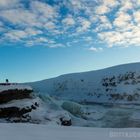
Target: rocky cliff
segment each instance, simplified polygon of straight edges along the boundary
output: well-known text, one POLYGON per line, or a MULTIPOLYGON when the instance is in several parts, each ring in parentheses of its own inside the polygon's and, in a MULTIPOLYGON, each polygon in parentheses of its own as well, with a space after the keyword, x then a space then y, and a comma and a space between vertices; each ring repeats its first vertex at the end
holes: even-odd
POLYGON ((4 119, 5 121, 16 122, 27 122, 31 121, 32 118, 31 117, 28 113, 32 112, 32 111, 37 109, 38 106, 39 108, 39 104, 37 100, 33 94, 33 91, 31 87, 19 85, 0 85, 0 119, 4 119))

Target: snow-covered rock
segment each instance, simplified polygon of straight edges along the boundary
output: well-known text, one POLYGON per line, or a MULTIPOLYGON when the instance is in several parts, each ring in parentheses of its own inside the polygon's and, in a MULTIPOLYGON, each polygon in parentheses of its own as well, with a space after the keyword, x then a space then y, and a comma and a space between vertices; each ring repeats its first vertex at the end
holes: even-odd
POLYGON ((27 122, 32 121, 32 116, 29 115, 29 113, 38 108, 40 103, 38 98, 35 97, 32 92, 33 92, 33 89, 29 86, 14 84, 8 84, 3 85, 0 85, 0 119, 4 119, 5 121, 12 122, 27 122))
POLYGON ((6 84, 8 85, 4 84, 6 85, 0 85, 0 93, 4 91, 12 90, 16 90, 14 89, 19 90, 25 90, 32 91, 33 90, 30 86, 26 85, 14 84, 6 84))
POLYGON ((0 104, 8 102, 12 100, 15 100, 28 98, 32 98, 32 94, 33 90, 30 86, 20 85, 0 85, 0 104))

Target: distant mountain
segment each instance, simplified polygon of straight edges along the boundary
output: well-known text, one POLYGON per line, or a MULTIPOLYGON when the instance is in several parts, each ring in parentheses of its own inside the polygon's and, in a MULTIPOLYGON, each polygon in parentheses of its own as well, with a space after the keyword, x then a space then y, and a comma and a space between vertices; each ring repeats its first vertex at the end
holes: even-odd
POLYGON ((126 64, 112 67, 100 70, 86 72, 69 74, 64 75, 54 78, 36 82, 28 83, 28 85, 32 86, 35 92, 38 92, 42 94, 48 94, 59 99, 65 100, 69 100, 82 103, 123 103, 123 104, 127 103, 132 103, 139 104, 140 102, 140 63, 133 63, 131 64, 126 64))

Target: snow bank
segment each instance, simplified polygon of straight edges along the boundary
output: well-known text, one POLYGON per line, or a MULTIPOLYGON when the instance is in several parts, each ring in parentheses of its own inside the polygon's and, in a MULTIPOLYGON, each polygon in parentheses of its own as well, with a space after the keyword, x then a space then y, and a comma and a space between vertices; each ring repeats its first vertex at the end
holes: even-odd
POLYGON ((34 98, 36 99, 25 99, 17 100, 13 100, 9 102, 4 104, 0 104, 0 108, 5 108, 12 107, 25 108, 31 106, 36 103, 40 103, 40 99, 38 98, 34 98))
POLYGON ((14 89, 22 90, 26 90, 24 89, 29 90, 33 90, 30 86, 24 85, 20 85, 16 84, 18 85, 0 85, 0 92, 11 90, 16 90, 14 89))
POLYGON ((107 129, 101 128, 103 129, 97 128, 90 128, 72 127, 66 127, 50 126, 42 125, 24 124, 9 124, 1 123, 0 126, 0 140, 95 140, 113 140, 111 139, 120 140, 128 140, 126 139, 133 140, 139 140, 140 136, 140 129, 134 129, 136 128, 130 129, 107 129))

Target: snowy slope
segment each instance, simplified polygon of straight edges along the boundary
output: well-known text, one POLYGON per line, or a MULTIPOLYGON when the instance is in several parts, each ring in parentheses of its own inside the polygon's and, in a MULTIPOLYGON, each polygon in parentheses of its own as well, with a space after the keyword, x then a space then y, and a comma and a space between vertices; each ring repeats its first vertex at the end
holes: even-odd
POLYGON ((113 137, 116 140, 123 140, 127 139, 132 140, 139 140, 140 135, 139 131, 140 130, 135 128, 127 129, 115 129, 97 128, 91 128, 73 127, 63 127, 42 125, 26 124, 7 124, 1 123, 0 126, 0 140, 95 140, 112 140, 113 137))
POLYGON ((59 99, 77 101, 75 102, 92 103, 124 103, 122 104, 127 103, 132 104, 130 103, 135 103, 139 104, 140 102, 140 63, 134 63, 130 64, 126 64, 100 70, 80 73, 76 73, 63 75, 58 77, 46 80, 30 83, 27 84, 33 87, 34 91, 43 94, 48 94, 59 99))

